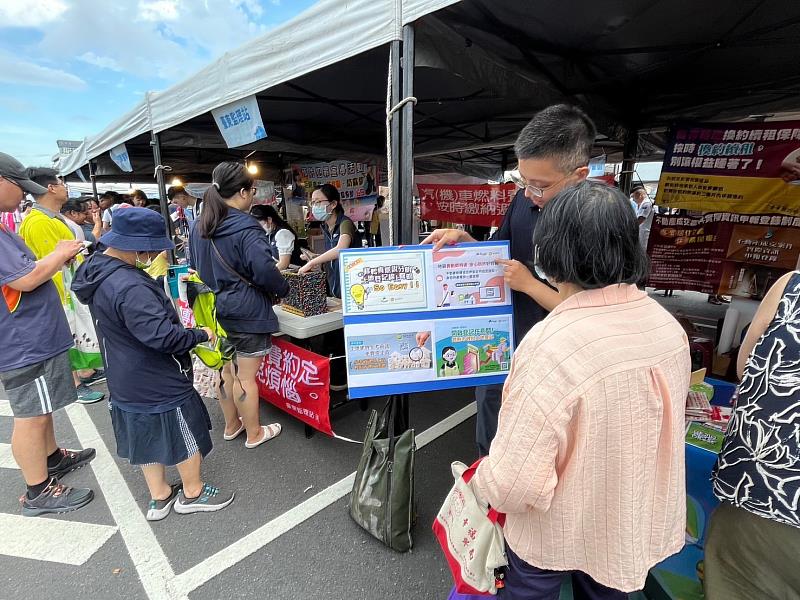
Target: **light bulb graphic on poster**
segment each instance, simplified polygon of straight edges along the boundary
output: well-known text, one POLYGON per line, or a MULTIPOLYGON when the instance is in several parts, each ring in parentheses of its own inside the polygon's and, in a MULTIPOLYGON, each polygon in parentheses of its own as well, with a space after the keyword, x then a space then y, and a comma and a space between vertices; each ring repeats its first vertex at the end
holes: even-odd
POLYGON ((425 258, 423 254, 417 251, 394 251, 344 255, 342 260, 343 284, 343 299, 347 313, 359 314, 416 310, 424 310, 428 305, 425 258))

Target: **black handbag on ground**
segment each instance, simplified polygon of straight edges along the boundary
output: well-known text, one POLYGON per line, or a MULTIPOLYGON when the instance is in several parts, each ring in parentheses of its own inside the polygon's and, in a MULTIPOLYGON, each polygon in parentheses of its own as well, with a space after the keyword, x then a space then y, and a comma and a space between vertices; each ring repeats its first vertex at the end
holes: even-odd
POLYGON ((350 515, 354 521, 376 538, 392 549, 401 552, 409 551, 413 545, 411 530, 414 520, 414 456, 415 450, 414 429, 405 429, 399 409, 402 399, 392 398, 380 414, 373 410, 368 423, 362 451, 350 500, 350 515))

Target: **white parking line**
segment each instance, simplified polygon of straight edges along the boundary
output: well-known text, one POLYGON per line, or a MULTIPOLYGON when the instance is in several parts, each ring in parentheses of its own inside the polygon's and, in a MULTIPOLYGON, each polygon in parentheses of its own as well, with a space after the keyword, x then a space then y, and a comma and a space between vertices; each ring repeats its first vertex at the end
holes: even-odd
POLYGON ((0 468, 18 469, 18 465, 16 463, 12 453, 11 445, 4 443, 0 443, 0 468))
POLYGON ((82 565, 117 531, 116 527, 79 522, 65 521, 53 519, 24 517, 19 515, 0 513, 0 530, 3 534, 0 538, 0 554, 16 557, 67 564, 78 566, 82 565))
POLYGON ((175 574, 162 548, 127 486, 124 478, 83 405, 71 404, 66 410, 82 447, 94 447, 98 453, 91 465, 101 490, 122 536, 146 594, 150 600, 188 600, 186 595, 171 593, 167 583, 174 578, 175 574))
MULTIPOLYGON (((169 585, 174 594, 188 594, 263 547, 347 495, 351 491, 355 477, 354 472, 295 507, 272 520, 176 577, 169 585)), ((416 447, 420 449, 476 414, 476 406, 473 402, 416 436, 416 447)))
POLYGON ((0 417, 12 417, 13 415, 11 410, 9 401, 7 400, 0 399, 0 417))

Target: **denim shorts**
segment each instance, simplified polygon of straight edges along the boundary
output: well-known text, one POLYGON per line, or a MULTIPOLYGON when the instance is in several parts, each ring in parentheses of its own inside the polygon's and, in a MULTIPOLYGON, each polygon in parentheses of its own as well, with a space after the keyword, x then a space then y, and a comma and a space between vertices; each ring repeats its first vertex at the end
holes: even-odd
POLYGON ((246 357, 262 357, 268 354, 271 345, 271 334, 263 333, 249 333, 227 332, 227 339, 234 347, 238 356, 246 357))

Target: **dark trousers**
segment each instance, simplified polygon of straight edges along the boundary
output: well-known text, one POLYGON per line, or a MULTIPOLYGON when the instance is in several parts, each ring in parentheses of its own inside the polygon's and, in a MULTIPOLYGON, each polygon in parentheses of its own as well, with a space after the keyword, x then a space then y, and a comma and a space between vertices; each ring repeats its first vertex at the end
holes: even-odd
POLYGON ((628 594, 599 584, 588 575, 579 571, 552 571, 540 569, 525 562, 506 545, 506 553, 509 564, 505 578, 505 587, 498 592, 497 598, 504 600, 558 600, 565 577, 571 576, 574 600, 624 600, 628 599, 628 594))
POLYGON ((488 455, 491 443, 496 434, 502 394, 502 385, 485 386, 476 387, 475 392, 477 409, 476 422, 476 441, 478 448, 478 453, 480 457, 488 455))

